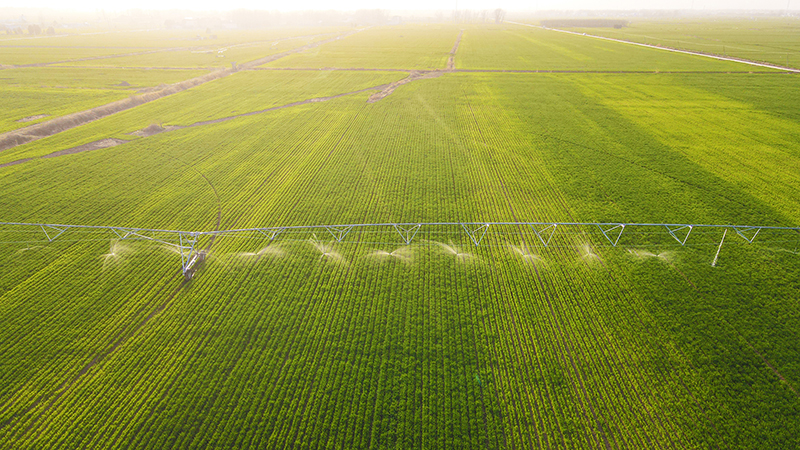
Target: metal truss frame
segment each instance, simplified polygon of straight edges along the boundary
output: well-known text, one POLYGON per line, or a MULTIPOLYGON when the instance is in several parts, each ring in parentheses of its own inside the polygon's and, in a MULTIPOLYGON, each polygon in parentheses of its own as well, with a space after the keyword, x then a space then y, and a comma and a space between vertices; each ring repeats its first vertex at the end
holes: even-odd
POLYGON ((613 223, 611 224, 595 224, 599 229, 605 238, 615 247, 619 241, 624 231, 626 225, 621 223, 613 223), (614 233, 616 233, 616 238, 614 238, 614 233), (620 231, 614 231, 618 229, 620 231))
POLYGON ((475 246, 479 246, 481 241, 485 236, 491 224, 487 223, 479 224, 478 225, 474 224, 461 223, 460 225, 475 245, 475 246))
POLYGON ((558 224, 556 223, 552 223, 550 224, 545 224, 545 226, 534 224, 528 224, 534 233, 546 248, 551 240, 557 228, 558 224), (543 239, 546 235, 547 239, 543 239))
POLYGON ((421 224, 417 224, 409 226, 405 225, 398 224, 394 224, 393 227, 401 237, 405 244, 409 245, 414 238, 421 227, 421 224))
POLYGON ((354 230, 387 228, 392 229, 399 235, 403 243, 407 245, 411 244, 422 229, 449 226, 459 227, 469 238, 475 246, 480 246, 484 240, 490 227, 508 225, 529 227, 545 248, 550 244, 558 227, 570 226, 597 227, 606 240, 614 247, 618 245, 626 227, 664 227, 670 236, 682 246, 686 245, 690 235, 695 228, 718 228, 731 229, 751 245, 762 230, 782 230, 800 232, 800 227, 687 224, 643 223, 597 223, 575 222, 427 222, 405 223, 378 223, 331 225, 309 225, 239 229, 212 231, 185 231, 112 226, 98 226, 8 222, 0 222, 0 227, 7 226, 35 227, 41 229, 47 241, 52 242, 71 230, 79 230, 110 231, 117 239, 124 240, 128 239, 147 240, 161 243, 178 248, 181 258, 181 270, 186 275, 202 256, 197 247, 198 242, 202 237, 206 237, 248 233, 258 233, 272 241, 287 231, 326 230, 336 242, 342 242, 354 230))
POLYGON ((693 228, 693 225, 685 225, 674 227, 676 226, 665 225, 665 227, 673 238, 683 246, 684 246, 693 228), (679 235, 675 235, 682 230, 687 230, 686 234, 683 239, 680 239, 679 235))

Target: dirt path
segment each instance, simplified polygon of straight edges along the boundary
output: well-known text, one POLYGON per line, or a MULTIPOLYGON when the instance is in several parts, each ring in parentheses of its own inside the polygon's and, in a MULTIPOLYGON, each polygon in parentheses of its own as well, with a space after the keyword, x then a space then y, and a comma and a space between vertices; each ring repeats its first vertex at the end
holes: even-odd
POLYGON ((394 68, 350 68, 330 67, 320 68, 306 67, 308 68, 300 67, 253 67, 251 68, 240 69, 242 70, 257 71, 312 71, 316 72, 325 71, 344 71, 367 72, 411 72, 420 70, 422 69, 394 68))
POLYGON ((370 103, 374 103, 381 100, 392 93, 398 87, 407 83, 421 79, 425 79, 436 78, 444 74, 446 72, 439 70, 435 71, 412 71, 408 77, 385 86, 381 91, 370 96, 367 102, 370 103))
POLYGON ((218 70, 222 67, 186 67, 164 66, 109 66, 105 65, 101 66, 81 65, 71 65, 67 68, 79 69, 102 70, 114 69, 127 70, 164 70, 177 71, 181 70, 186 71, 209 71, 218 70))
POLYGON ((456 41, 450 53, 447 65, 447 70, 454 70, 455 66, 454 62, 456 53, 459 47, 463 35, 464 29, 460 30, 460 31, 456 41))
POLYGON ((71 154, 79 153, 99 149, 112 147, 127 142, 126 140, 110 138, 89 143, 79 146, 59 151, 42 156, 41 158, 51 158, 71 154))
MULTIPOLYGON (((685 71, 641 70, 562 70, 532 69, 528 70, 522 69, 445 69, 444 72, 465 73, 522 73, 535 74, 539 73, 544 74, 754 74, 777 75, 788 75, 784 72, 768 71, 685 71)), ((386 72, 406 72, 410 73, 419 72, 436 72, 436 70, 432 70, 401 68, 390 69, 370 68, 343 68, 337 67, 315 68, 283 68, 257 67, 242 70, 291 71, 352 71, 359 72, 363 71, 386 72)), ((156 67, 152 69, 160 69, 156 67)))
POLYGON ((308 99, 265 109, 212 120, 193 123, 187 127, 194 127, 219 123, 243 117, 261 114, 271 111, 298 106, 313 103, 318 103, 355 94, 384 88, 389 85, 379 85, 376 86, 335 95, 326 97, 320 97, 308 99))
POLYGON ((626 40, 611 38, 583 33, 553 28, 546 28, 536 25, 507 21, 507 23, 541 29, 598 39, 620 43, 655 49, 691 55, 705 57, 723 61, 735 62, 755 66, 780 70, 796 73, 800 73, 800 69, 743 59, 730 57, 721 56, 700 52, 646 44, 626 40))

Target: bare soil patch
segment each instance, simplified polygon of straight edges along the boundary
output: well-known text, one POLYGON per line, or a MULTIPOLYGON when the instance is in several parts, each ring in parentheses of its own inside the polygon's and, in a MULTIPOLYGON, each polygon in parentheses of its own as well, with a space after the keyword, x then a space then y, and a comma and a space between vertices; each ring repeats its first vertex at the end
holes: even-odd
POLYGON ((108 138, 74 147, 45 155, 40 158, 51 158, 71 154, 79 153, 94 150, 116 146, 128 142, 125 140, 113 138, 108 138))
POLYGON ((17 120, 17 122, 23 123, 32 121, 47 117, 50 115, 46 114, 38 114, 36 115, 30 116, 17 120))
POLYGON ((460 44, 463 34, 463 30, 461 30, 453 47, 450 54, 447 65, 447 70, 455 70, 454 60, 455 56, 460 44))
POLYGON ((183 128, 179 126, 170 126, 164 127, 159 124, 153 124, 143 129, 128 134, 141 137, 147 137, 151 136, 168 131, 183 128))
POLYGON ((0 151, 5 150, 82 125, 154 100, 165 97, 231 74, 230 70, 225 69, 167 86, 157 91, 134 96, 94 108, 60 117, 0 135, 0 151))
POLYGON ((261 110, 244 113, 212 120, 193 123, 188 127, 193 127, 219 123, 238 118, 260 114, 271 111, 298 106, 313 103, 323 102, 350 95, 380 89, 386 89, 391 85, 381 85, 367 88, 326 97, 318 97, 295 102, 269 108, 261 110))
POLYGON ((392 93, 396 88, 400 86, 416 80, 423 79, 437 78, 446 72, 439 70, 434 71, 412 71, 409 76, 401 80, 391 83, 380 91, 370 96, 367 102, 370 103, 374 103, 381 100, 392 93))
POLYGON ((27 158, 25 159, 17 160, 6 163, 0 164, 0 168, 11 166, 23 163, 28 161, 32 159, 33 158, 27 158))

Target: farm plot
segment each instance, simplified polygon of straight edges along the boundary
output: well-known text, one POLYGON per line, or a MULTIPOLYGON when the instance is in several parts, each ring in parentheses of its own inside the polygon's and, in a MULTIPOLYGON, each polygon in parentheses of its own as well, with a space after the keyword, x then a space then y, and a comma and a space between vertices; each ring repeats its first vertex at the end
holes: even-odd
MULTIPOLYGON (((727 197, 738 197, 737 191, 756 200, 762 207, 751 207, 753 212, 772 208, 780 218, 777 223, 800 223, 800 179, 795 168, 800 166, 800 127, 796 121, 779 117, 753 103, 737 101, 724 96, 724 92, 738 89, 742 85, 736 82, 725 90, 726 80, 719 80, 717 92, 708 92, 694 86, 693 76, 678 78, 675 83, 662 80, 641 81, 622 86, 614 81, 580 83, 582 92, 613 111, 606 113, 607 118, 617 114, 650 136, 642 136, 642 140, 673 149, 700 170, 726 182, 723 186, 727 197)), ((796 90, 792 78, 784 78, 784 84, 779 89, 788 92, 796 90)), ((760 81, 752 77, 744 76, 743 83, 758 87, 760 81)), ((759 217, 762 222, 775 214, 765 215, 759 217)), ((729 211, 741 210, 732 204, 729 211)), ((748 221, 758 220, 755 213, 748 221)))
MULTIPOLYGON (((217 237, 194 280, 180 284, 178 257, 158 244, 124 241, 0 244, 0 343, 10 356, 1 363, 0 448, 797 448, 800 415, 796 342, 797 236, 749 243, 729 232, 717 266, 710 265, 719 244, 719 232, 692 235, 691 246, 626 234, 614 248, 595 233, 558 231, 554 243, 545 247, 529 228, 489 235, 478 247, 456 226, 452 233, 422 233, 410 246, 398 238, 334 240, 326 235, 217 237)), ((18 220, 204 230, 303 224, 463 221, 683 221, 797 224, 794 194, 791 189, 756 191, 751 180, 764 178, 762 166, 742 164, 738 172, 711 166, 780 130, 779 152, 760 151, 768 166, 797 157, 791 97, 740 92, 757 88, 763 76, 447 73, 401 85, 389 96, 370 104, 368 92, 147 136, 116 147, 0 168, 0 218, 18 220), (695 154, 692 147, 705 135, 716 140, 722 134, 698 119, 705 112, 729 128, 726 144, 695 154), (671 134, 682 113, 691 116, 690 132, 671 134)), ((248 109, 299 93, 317 94, 366 85, 384 75, 339 72, 241 72, 199 88, 191 101, 176 101, 163 110, 174 121, 228 114, 227 97, 259 97, 259 85, 275 82, 262 97, 240 102, 248 109)), ((163 100, 19 148, 19 157, 137 129, 163 100)), ((794 173, 783 169, 772 174, 775 183, 796 184, 794 173)))
MULTIPOLYGON (((766 437, 777 445, 794 442, 796 434, 777 424, 784 415, 797 413, 796 397, 776 379, 734 330, 698 305, 676 320, 673 309, 661 303, 676 296, 712 308, 707 295, 686 293, 692 288, 669 263, 686 270, 699 266, 693 261, 634 260, 595 250, 607 268, 591 263, 573 247, 537 252, 537 263, 504 249, 451 246, 461 257, 440 246, 412 246, 387 259, 380 253, 398 248, 327 244, 326 256, 308 242, 268 244, 256 257, 252 242, 228 242, 218 249, 204 276, 183 291, 136 337, 105 357, 103 364, 47 409, 36 406, 21 425, 1 430, 17 447, 112 447, 121 442, 136 448, 156 442, 165 447, 202 447, 212 440, 223 446, 277 445, 289 440, 314 448, 329 445, 360 448, 423 443, 426 447, 448 448, 454 445, 590 448, 605 444, 621 448, 686 446, 699 447, 732 441, 746 446, 766 437), (687 320, 714 327, 713 350, 693 343, 700 336, 687 320), (771 411, 755 424, 746 419, 762 401, 770 401, 771 411), (728 390, 730 378, 739 372, 754 390, 728 390), (733 361, 722 366, 705 358, 705 351, 721 352, 733 361), (670 332, 677 322, 683 325, 677 340, 670 332)), ((730 295, 743 294, 730 279, 713 281, 730 295)), ((704 260, 707 251, 686 250, 704 260)), ((783 296, 792 289, 776 286, 783 296)))
POLYGON ((82 59, 128 53, 133 53, 147 51, 148 49, 142 47, 121 49, 115 48, 93 48, 71 47, 21 47, 6 45, 4 46, 0 45, 0 65, 7 66, 45 64, 72 61, 82 59))
POLYGON ((125 98, 144 88, 173 83, 201 75, 201 71, 178 71, 103 69, 95 70, 47 67, 45 68, 20 68, 3 70, 0 74, 0 100, 5 106, 0 112, 0 132, 5 132, 45 120, 88 109, 125 98))
POLYGON ((800 67, 800 23, 795 19, 787 18, 783 19, 762 17, 755 20, 736 20, 696 21, 654 20, 636 21, 621 29, 600 28, 582 29, 575 29, 575 31, 649 44, 758 61, 796 68, 800 67))
POLYGON ((143 47, 155 49, 162 48, 201 47, 205 45, 234 45, 261 42, 265 43, 277 41, 299 39, 309 36, 320 35, 331 35, 345 31, 346 29, 335 27, 295 28, 288 27, 276 29, 266 30, 249 29, 237 30, 214 29, 198 30, 165 30, 127 31, 101 34, 85 35, 78 34, 34 42, 29 45, 52 45, 56 44, 66 46, 91 46, 124 48, 129 47, 143 47))
POLYGON ((456 68, 465 69, 537 70, 548 71, 609 71, 613 72, 640 71, 656 72, 673 71, 752 71, 752 67, 737 63, 711 60, 704 57, 673 53, 563 33, 555 31, 510 24, 493 27, 472 27, 465 30, 456 59, 456 68))
POLYGON ((150 32, 126 32, 60 36, 37 39, 11 40, 0 41, 0 65, 23 65, 60 63, 70 65, 77 65, 129 67, 209 67, 230 66, 231 61, 244 62, 330 37, 343 31, 337 28, 301 29, 288 28, 274 31, 225 31, 203 32, 162 30, 150 32))
POLYGON ((248 114, 299 102, 318 103, 330 97, 376 87, 403 78, 407 74, 390 72, 364 72, 302 71, 288 75, 282 71, 254 71, 239 73, 114 115, 56 135, 23 145, 0 153, 0 164, 27 158, 42 156, 104 139, 134 140, 138 136, 131 134, 156 124, 166 127, 175 126, 186 126, 248 114))
POLYGON ((78 61, 66 65, 112 67, 167 67, 206 68, 231 67, 232 63, 242 64, 254 60, 279 53, 323 40, 331 38, 331 34, 316 35, 267 41, 233 44, 210 42, 195 43, 195 46, 139 55, 124 56, 86 61, 78 61))
POLYGON ((383 68, 404 70, 413 69, 444 69, 451 50, 459 34, 459 28, 454 26, 436 25, 407 25, 401 26, 373 28, 365 30, 332 43, 298 54, 289 56, 265 65, 267 67, 325 68, 329 67, 348 68, 383 68))

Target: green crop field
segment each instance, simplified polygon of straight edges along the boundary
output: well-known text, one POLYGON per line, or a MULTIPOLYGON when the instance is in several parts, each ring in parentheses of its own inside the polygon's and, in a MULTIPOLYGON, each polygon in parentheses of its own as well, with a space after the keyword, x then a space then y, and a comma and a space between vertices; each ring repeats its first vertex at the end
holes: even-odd
POLYGON ((269 63, 268 67, 289 67, 322 68, 334 67, 349 68, 417 69, 441 69, 445 67, 449 54, 459 34, 459 28, 453 25, 408 25, 367 29, 345 39, 269 63))
POLYGON ((8 69, 0 71, 0 101, 4 106, 0 111, 0 132, 8 131, 56 117, 98 106, 134 95, 142 89, 158 87, 163 84, 169 84, 202 75, 205 71, 114 69, 90 70, 72 68, 50 67, 28 67, 8 69))
POLYGON ((617 72, 640 71, 750 71, 750 67, 735 63, 712 61, 700 56, 690 56, 626 45, 546 30, 510 24, 491 28, 481 27, 466 27, 456 63, 456 68, 479 69, 577 71, 604 71, 617 72))
POLYGON ((791 67, 800 68, 800 23, 795 19, 783 19, 762 17, 749 19, 683 20, 635 20, 627 27, 619 29, 605 28, 575 28, 576 31, 649 44, 759 61, 791 67))
MULTIPOLYGON (((206 256, 188 281, 181 271, 181 256, 170 242, 120 236, 109 230, 70 229, 49 242, 41 228, 0 225, 0 449, 379 448, 495 449, 792 448, 800 447, 800 375, 799 354, 800 232, 696 227, 682 246, 664 227, 624 228, 615 247, 596 227, 560 225, 546 243, 540 226, 494 225, 475 240, 458 223, 514 222, 668 223, 800 227, 800 127, 798 75, 772 69, 752 74, 750 66, 514 25, 409 25, 371 28, 165 96, 0 152, 0 221, 202 231, 314 225, 447 222, 451 225, 423 225, 409 244, 392 227, 354 229, 340 240, 324 229, 283 229, 275 236, 254 231, 198 239, 206 256), (118 146, 71 152, 74 147, 112 139, 118 146), (446 70, 448 57, 463 27, 454 70, 446 70), (407 76, 425 68, 437 70, 426 77, 407 76)), ((0 70, 14 88, 45 105, 55 86, 122 94, 121 79, 134 89, 191 78, 203 71, 42 67, 0 70)), ((87 100, 74 100, 73 110, 95 105, 87 100)), ((305 29, 297 37, 331 31, 305 29)))

